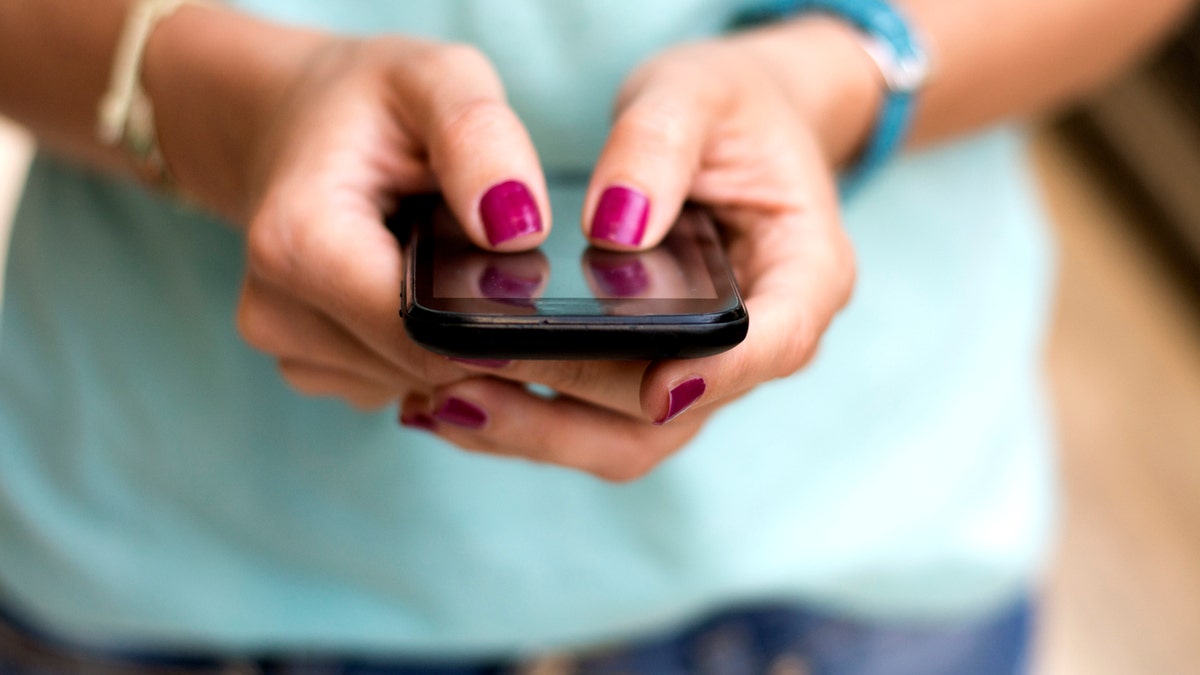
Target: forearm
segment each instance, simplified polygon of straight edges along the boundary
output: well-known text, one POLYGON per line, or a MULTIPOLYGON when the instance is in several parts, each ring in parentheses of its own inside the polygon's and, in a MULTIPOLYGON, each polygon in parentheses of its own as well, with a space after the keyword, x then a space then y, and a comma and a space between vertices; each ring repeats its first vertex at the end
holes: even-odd
POLYGON ((23 124, 36 134, 41 142, 97 165, 114 168, 124 165, 120 154, 100 146, 95 140, 97 106, 108 81, 110 65, 129 0, 2 0, 0 4, 0 112, 23 124))
POLYGON ((1165 36, 1193 4, 1191 0, 999 0, 964 2, 960 0, 903 0, 904 9, 928 37, 937 60, 933 79, 923 94, 912 137, 915 143, 933 141, 984 126, 1000 119, 1039 113, 1079 98, 1136 61, 1165 36))
POLYGON ((307 67, 318 47, 332 38, 317 33, 265 22, 221 7, 186 7, 156 30, 148 41, 141 79, 155 107, 159 139, 169 165, 180 185, 214 210, 242 225, 255 205, 251 201, 260 193, 264 158, 257 156, 276 117, 286 113, 284 101, 297 74, 307 67))
MULTIPOLYGON (((910 143, 920 145, 959 135, 1006 119, 1039 113, 1070 102, 1130 65, 1165 35, 1192 5, 1191 0, 948 0, 899 0, 898 4, 928 44, 935 64, 930 84, 920 93, 910 143)), ((872 131, 884 86, 878 71, 855 42, 859 39, 846 24, 824 17, 803 17, 740 37, 774 68, 791 92, 800 112, 811 119, 834 164, 849 162, 872 131)))
MULTIPOLYGON (((244 215, 253 162, 249 155, 255 139, 282 99, 287 69, 296 67, 302 52, 319 39, 314 35, 267 24, 224 8, 185 6, 157 26, 146 46, 141 81, 153 103, 160 137, 168 163, 183 187, 209 207, 231 218, 244 215)), ((102 145, 96 135, 98 105, 109 84, 114 55, 133 0, 0 0, 0 112, 27 126, 45 146, 106 171, 131 171, 134 167, 122 151, 102 145)))

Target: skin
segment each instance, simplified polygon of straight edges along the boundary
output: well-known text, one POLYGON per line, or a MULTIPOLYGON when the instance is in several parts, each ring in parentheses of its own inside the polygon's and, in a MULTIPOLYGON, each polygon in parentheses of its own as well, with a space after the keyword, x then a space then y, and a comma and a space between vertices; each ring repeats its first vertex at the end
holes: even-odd
MULTIPOLYGON (((500 80, 486 58, 473 48, 397 37, 355 40, 273 25, 221 8, 186 7, 161 24, 148 43, 142 80, 155 105, 160 141, 168 164, 189 198, 223 216, 247 236, 247 269, 236 323, 248 343, 277 359, 282 376, 302 394, 338 397, 367 410, 401 403, 403 415, 462 448, 572 467, 615 482, 641 478, 693 437, 712 413, 762 382, 794 373, 812 359, 824 331, 851 296, 855 273, 853 252, 840 226, 834 174, 863 145, 881 101, 881 78, 848 27, 830 19, 809 16, 752 31, 668 49, 632 73, 615 103, 613 129, 593 174, 582 222, 588 231, 601 194, 613 184, 636 188, 652 202, 644 248, 661 239, 687 197, 711 206, 727 231, 729 250, 753 320, 744 345, 706 360, 463 365, 423 351, 408 340, 395 316, 402 253, 380 221, 395 195, 440 188, 475 243, 490 248, 478 207, 487 188, 512 179, 527 185, 547 225, 550 221, 545 181, 527 132, 506 103, 500 80), (665 425, 672 388, 695 378, 703 378, 706 392, 689 410, 665 425), (484 414, 468 427, 441 412, 460 400, 484 414), (528 393, 525 383, 545 384, 560 394, 550 399, 528 393)), ((924 144, 1069 102, 1132 62, 1167 31, 1191 5, 1187 0, 973 0, 910 0, 897 3, 921 28, 935 57, 936 77, 922 96, 912 143, 924 144)), ((45 145, 104 171, 132 171, 124 156, 93 141, 94 115, 128 3, 124 0, 0 0, 0 111, 28 125, 45 145)), ((546 231, 504 242, 501 251, 536 248, 546 231)))

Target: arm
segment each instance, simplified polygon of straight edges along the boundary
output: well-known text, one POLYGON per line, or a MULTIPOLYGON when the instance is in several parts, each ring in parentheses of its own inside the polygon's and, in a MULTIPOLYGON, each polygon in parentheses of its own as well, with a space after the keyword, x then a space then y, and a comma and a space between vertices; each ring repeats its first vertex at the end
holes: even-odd
POLYGON ((44 143, 100 166, 119 167, 122 161, 118 154, 102 148, 94 141, 96 107, 107 83, 117 36, 124 18, 126 0, 96 0, 85 3, 56 0, 37 2, 5 0, 0 3, 0 112, 25 125, 44 143))
MULTIPOLYGON (((222 8, 183 7, 159 26, 148 42, 142 80, 153 102, 164 149, 185 190, 199 198, 207 206, 242 224, 249 215, 246 186, 253 166, 250 139, 259 137, 283 95, 283 86, 322 39, 315 34, 271 25, 222 8)), ((97 108, 109 81, 115 50, 132 0, 3 0, 0 4, 0 111, 28 127, 43 145, 103 170, 128 172, 133 168, 120 150, 101 146, 96 139, 97 108)))
POLYGON ((1195 4, 1190 0, 1060 0, 1053 2, 1026 0, 981 3, 938 0, 907 0, 906 6, 916 22, 928 32, 939 57, 939 74, 924 96, 924 112, 920 115, 914 140, 920 142, 943 138, 1008 117, 1029 115, 1062 105, 1090 91, 1128 66, 1158 42, 1195 4))
MULTIPOLYGON (((299 391, 312 394, 335 393, 360 407, 378 407, 463 376, 461 368, 410 343, 395 316, 402 252, 380 217, 398 195, 441 188, 473 239, 482 246, 513 251, 536 246, 547 233, 540 220, 549 212, 545 184, 530 138, 505 101, 500 80, 486 59, 474 49, 396 36, 360 41, 272 24, 219 6, 182 8, 159 24, 146 46, 142 82, 154 106, 159 138, 167 162, 183 191, 246 233, 248 261, 237 322, 246 341, 277 359, 283 376, 299 391)), ((124 156, 94 141, 97 106, 108 84, 113 54, 132 0, 0 0, 0 111, 31 127, 43 144, 100 169, 117 172, 133 169, 124 156)))
MULTIPOLYGON (((958 134, 1004 117, 1028 114, 1069 101, 1125 66, 1159 38, 1193 4, 1188 0, 1101 0, 950 2, 943 0, 903 0, 901 6, 926 35, 936 59, 936 76, 923 96, 912 140, 919 144, 958 134)), ((185 187, 219 206, 221 212, 245 218, 249 208, 236 185, 245 185, 246 154, 285 94, 280 86, 321 37, 268 24, 226 10, 185 8, 156 31, 148 46, 144 80, 157 109, 164 146, 185 187)), ((44 144, 110 170, 126 167, 120 153, 99 146, 94 139, 96 105, 107 84, 114 51, 130 0, 5 0, 0 3, 0 111, 29 127, 44 144)), ((832 157, 843 162, 870 129, 879 94, 872 67, 841 34, 847 31, 826 21, 804 18, 745 37, 789 82, 799 106, 809 112, 832 157)))
MULTIPOLYGON (((662 239, 685 197, 709 204, 728 228, 731 253, 753 317, 749 339, 736 350, 706 359, 652 363, 521 363, 463 381, 464 367, 424 353, 407 340, 394 316, 401 253, 379 220, 394 195, 440 187, 477 244, 494 247, 485 191, 506 179, 528 185, 526 204, 516 212, 549 218, 545 185, 530 140, 504 101, 498 78, 476 51, 404 39, 346 40, 270 25, 228 10, 186 8, 159 27, 148 45, 143 81, 155 105, 163 151, 184 189, 247 230, 249 266, 238 319, 247 341, 277 358, 285 377, 302 392, 337 396, 370 407, 404 398, 407 418, 426 421, 458 399, 484 409, 471 429, 438 420, 432 430, 459 445, 571 466, 614 479, 636 478, 680 447, 718 407, 763 382, 795 372, 810 360, 826 327, 849 298, 854 280, 854 256, 840 225, 832 169, 852 157, 873 125, 881 94, 878 74, 850 29, 831 19, 804 16, 775 26, 669 50, 638 69, 621 94, 612 135, 594 171, 584 220, 590 233, 600 197, 614 185, 640 189, 649 207, 644 234, 622 246, 647 247, 662 239), (540 382, 570 396, 549 400, 528 395, 521 382, 540 382)), ((913 143, 933 142, 1014 115, 1028 114, 1074 97, 1138 57, 1190 5, 1184 0, 970 0, 904 0, 904 7, 930 39, 939 71, 922 99, 913 143)), ((121 167, 123 159, 92 141, 94 118, 128 0, 0 0, 0 110, 29 125, 46 143, 105 168, 121 167)), ((509 251, 534 246, 545 234, 539 228, 512 230, 499 247, 509 251)))
MULTIPOLYGON (((725 226, 729 251, 751 315, 749 337, 735 350, 704 359, 637 364, 595 365, 521 363, 439 389, 429 400, 410 399, 404 404, 407 418, 435 420, 434 431, 460 446, 570 466, 613 480, 634 480, 657 466, 697 432, 713 412, 760 383, 792 374, 810 361, 825 330, 849 297, 855 278, 854 255, 840 223, 832 169, 850 160, 872 130, 882 94, 882 78, 848 26, 827 17, 804 16, 776 25, 667 51, 632 74, 619 100, 613 130, 593 175, 585 223, 610 185, 633 186, 652 205, 642 241, 616 241, 618 245, 652 246, 666 231, 685 197, 710 205, 725 226), (482 412, 474 429, 436 415, 447 405, 462 409, 464 401, 482 412), (534 396, 504 380, 541 383, 567 395, 551 402, 534 396)), ((1062 103, 1088 90, 1140 56, 1190 5, 1183 0, 1126 1, 1078 0, 1046 3, 1041 0, 908 0, 904 7, 926 33, 935 53, 936 79, 920 101, 913 144, 931 143, 1010 117, 1030 114, 1062 103)), ((630 232, 629 228, 600 227, 601 231, 630 232)))
MULTIPOLYGON (((1080 97, 1130 65, 1156 44, 1195 5, 1191 0, 1063 0, 1049 3, 1038 0, 1001 0, 957 2, 952 0, 900 0, 897 4, 924 37, 935 64, 932 82, 921 94, 911 140, 916 146, 956 136, 1006 118, 1027 116, 1055 108, 1080 97)), ((872 65, 854 53, 858 45, 846 44, 850 29, 831 20, 804 18, 747 35, 746 40, 786 78, 799 106, 807 111, 835 164, 846 161, 871 130, 881 85, 872 65)))

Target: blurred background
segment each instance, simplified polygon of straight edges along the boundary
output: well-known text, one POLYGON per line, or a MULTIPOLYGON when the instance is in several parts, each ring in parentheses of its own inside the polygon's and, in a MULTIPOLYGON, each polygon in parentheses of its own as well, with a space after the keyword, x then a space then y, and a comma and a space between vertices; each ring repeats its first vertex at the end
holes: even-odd
MULTIPOLYGON (((1038 673, 1103 675, 1200 672, 1200 418, 1200 28, 1193 28, 1142 68, 1070 111, 1035 123, 1029 156, 1043 184, 1046 205, 1055 223, 1060 244, 1060 281, 1055 325, 1047 360, 1047 373, 1057 404, 1065 501, 1059 548, 1044 587, 1045 610, 1039 630, 1038 673)), ((0 262, 4 259, 7 226, 31 148, 28 136, 0 118, 0 262)))

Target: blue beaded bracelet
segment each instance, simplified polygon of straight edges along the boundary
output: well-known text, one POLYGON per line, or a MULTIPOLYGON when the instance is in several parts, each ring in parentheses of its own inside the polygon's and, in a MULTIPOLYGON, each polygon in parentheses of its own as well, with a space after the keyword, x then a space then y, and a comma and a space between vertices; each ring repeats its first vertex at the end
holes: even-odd
POLYGON ((843 171, 840 182, 843 195, 851 194, 876 170, 886 163, 904 144, 911 126, 918 91, 923 87, 930 73, 930 65, 927 53, 904 16, 886 0, 772 0, 770 5, 752 14, 758 19, 808 12, 824 13, 848 22, 863 33, 865 50, 881 70, 886 88, 886 96, 873 132, 859 157, 843 171))

